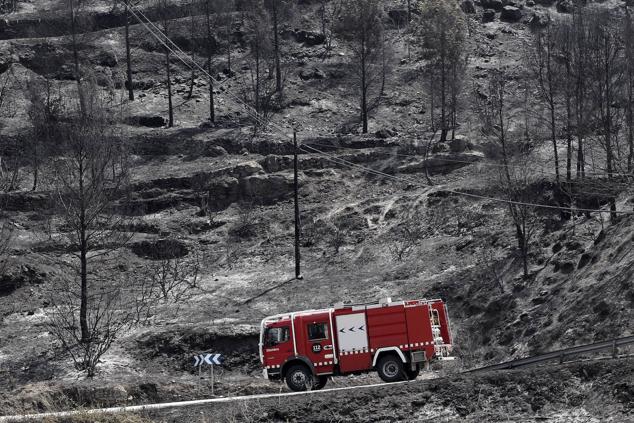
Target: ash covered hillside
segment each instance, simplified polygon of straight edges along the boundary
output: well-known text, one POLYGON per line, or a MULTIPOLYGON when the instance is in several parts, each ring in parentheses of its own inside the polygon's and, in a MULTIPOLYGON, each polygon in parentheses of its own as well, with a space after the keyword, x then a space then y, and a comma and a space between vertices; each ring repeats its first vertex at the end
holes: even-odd
MULTIPOLYGON (((448 305, 458 362, 452 371, 632 334, 633 272, 634 61, 631 9, 625 1, 392 0, 157 1, 128 5, 117 1, 0 1, 0 410, 0 414, 188 399, 211 394, 196 378, 190 360, 194 353, 217 350, 228 357, 214 393, 224 395, 280 391, 278 386, 262 379, 257 350, 260 319, 276 313, 326 307, 338 301, 373 302, 381 298, 443 298, 448 305), (293 131, 298 138, 301 279, 294 279, 293 131)), ((634 384, 626 380, 613 410, 626 416, 634 384)), ((454 415, 459 405, 447 401, 430 411, 454 415)), ((478 402, 466 415, 482 416, 489 402, 478 402)), ((367 383, 373 376, 343 379, 342 384, 367 383)))

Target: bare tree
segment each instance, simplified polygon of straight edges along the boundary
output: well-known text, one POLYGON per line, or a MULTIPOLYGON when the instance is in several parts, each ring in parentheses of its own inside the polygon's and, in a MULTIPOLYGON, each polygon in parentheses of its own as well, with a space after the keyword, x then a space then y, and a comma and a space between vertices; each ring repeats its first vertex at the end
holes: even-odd
POLYGON ((325 54, 329 55, 332 50, 332 43, 337 31, 338 24, 338 20, 344 0, 320 0, 320 12, 321 31, 325 38, 325 54))
POLYGON ((551 30, 551 36, 554 38, 556 59, 560 66, 560 85, 559 90, 563 98, 565 106, 565 122, 564 122, 566 137, 566 180, 569 184, 572 179, 573 141, 574 136, 575 116, 573 105, 575 99, 576 87, 576 83, 573 71, 574 61, 574 48, 575 40, 573 28, 570 22, 564 22, 559 24, 551 30))
MULTIPOLYGON (((7 192, 15 190, 19 188, 21 177, 20 170, 21 164, 21 152, 23 149, 23 143, 15 137, 0 135, 0 192, 7 192)), ((15 110, 11 107, 12 99, 10 92, 16 81, 16 77, 11 67, 0 76, 0 117, 5 118, 9 118, 15 116, 15 110)))
POLYGON ((260 3, 256 3, 248 16, 249 40, 250 51, 246 58, 249 69, 248 79, 242 84, 243 90, 243 96, 246 102, 252 104, 257 114, 254 129, 256 130, 270 119, 273 109, 273 103, 276 92, 276 82, 272 77, 271 70, 275 68, 275 60, 274 47, 268 35, 270 26, 269 15, 260 3))
POLYGON ((368 122, 369 106, 372 102, 370 98, 372 89, 381 79, 383 44, 384 40, 383 33, 383 9, 380 0, 344 0, 342 6, 338 22, 337 31, 343 38, 349 41, 355 60, 354 67, 360 94, 360 104, 362 127, 362 133, 368 133, 368 122))
MULTIPOLYGON (((93 289, 86 299, 90 304, 89 310, 83 323, 80 311, 83 297, 78 298, 77 291, 81 283, 76 279, 64 279, 52 301, 52 311, 48 314, 49 319, 48 326, 51 333, 61 344, 64 351, 70 355, 77 369, 85 371, 88 377, 93 377, 96 373, 96 368, 100 359, 112 346, 115 341, 127 330, 139 322, 139 318, 148 316, 131 296, 125 293, 125 280, 111 272, 91 272, 91 282, 102 287, 98 289, 93 289), (78 327, 85 327, 90 336, 83 339, 82 332, 78 327)), ((141 304, 145 309, 150 302, 145 302, 141 304)))
POLYGON ((575 124, 577 132, 577 149, 576 178, 585 178, 585 149, 584 142, 587 132, 588 120, 589 116, 587 102, 588 98, 588 82, 590 78, 586 71, 588 64, 587 52, 588 52, 587 40, 588 36, 587 31, 587 13, 583 5, 579 2, 575 6, 572 20, 573 42, 572 68, 575 81, 574 110, 575 108, 575 124))
MULTIPOLYGON (((592 95, 594 102, 594 108, 601 126, 601 141, 606 153, 606 169, 609 182, 614 178, 615 156, 614 152, 616 140, 616 111, 613 107, 621 88, 623 69, 621 58, 622 46, 619 36, 613 25, 612 17, 606 12, 595 12, 589 33, 589 48, 588 53, 590 67, 586 70, 593 76, 592 95)), ((610 198, 611 221, 615 224, 617 217, 615 199, 610 198)))
POLYGON ((128 91, 128 98, 130 101, 134 101, 134 88, 132 76, 131 48, 130 39, 130 22, 132 19, 132 15, 130 12, 130 8, 136 6, 129 0, 123 0, 124 4, 124 10, 125 14, 124 21, 124 33, 126 53, 126 80, 125 84, 128 91))
POLYGON ((418 220, 413 218, 409 218, 400 225, 395 232, 395 236, 388 248, 393 258, 398 261, 402 261, 411 255, 424 237, 424 228, 418 220))
POLYGON ((31 162, 33 177, 32 192, 38 188, 40 168, 43 162, 49 155, 54 153, 55 147, 55 141, 60 137, 59 128, 64 107, 63 98, 60 89, 54 85, 53 81, 48 78, 34 78, 27 81, 28 95, 30 103, 28 114, 31 126, 30 139, 24 143, 27 154, 31 162))
POLYGON ((508 77, 503 70, 489 73, 489 83, 485 102, 481 104, 480 112, 489 123, 489 131, 494 136, 500 150, 501 164, 499 175, 499 185, 500 189, 508 201, 508 207, 515 231, 515 235, 522 260, 524 277, 529 277, 528 261, 531 239, 534 233, 535 221, 533 210, 530 205, 523 205, 530 203, 530 192, 529 188, 531 167, 525 157, 521 155, 517 163, 511 163, 514 153, 522 150, 513 145, 509 137, 508 129, 514 117, 508 102, 508 92, 507 81, 508 77))
POLYGON ((281 57, 282 53, 279 27, 282 21, 287 20, 292 16, 292 2, 288 0, 264 0, 264 7, 268 13, 271 25, 272 37, 272 43, 275 67, 276 93, 281 94, 283 88, 282 83, 281 57))
POLYGON ((623 34, 625 54, 625 74, 627 98, 626 116, 628 147, 629 149, 627 163, 627 171, 631 173, 634 172, 634 27, 630 9, 626 4, 625 9, 626 15, 624 20, 623 29, 623 34))
POLYGON ((548 120, 549 124, 555 167, 556 181, 560 182, 559 155, 557 137, 557 105, 559 90, 565 83, 559 76, 563 74, 557 65, 555 58, 556 38, 553 33, 553 29, 551 25, 542 30, 535 32, 534 45, 535 55, 529 59, 534 76, 538 79, 540 99, 546 106, 548 110, 549 116, 548 120))
POLYGON ((76 0, 68 0, 68 5, 70 17, 70 27, 71 43, 73 58, 73 63, 74 69, 73 76, 77 84, 79 102, 82 113, 85 113, 87 107, 84 97, 83 77, 80 62, 79 44, 80 42, 79 38, 84 27, 89 26, 89 24, 86 20, 91 18, 85 15, 80 15, 81 2, 76 0))
MULTIPOLYGON (((200 262, 200 258, 198 254, 194 253, 189 257, 164 258, 148 265, 146 274, 149 275, 150 286, 154 297, 165 303, 171 302, 176 303, 192 297, 198 287, 198 280, 201 266, 200 262)), ((166 257, 173 256, 168 251, 166 257)))
MULTIPOLYGON (((172 96, 171 67, 170 50, 167 46, 164 46, 165 64, 166 80, 168 99, 168 126, 169 128, 173 127, 174 123, 173 103, 172 96)), ((170 15, 171 11, 171 2, 168 0, 157 0, 157 7, 159 18, 159 22, 161 26, 161 30, 168 38, 170 35, 171 22, 172 16, 170 15)))
POLYGON ((204 11, 205 23, 206 55, 207 59, 206 63, 207 71, 211 76, 208 81, 209 87, 209 105, 210 121, 215 123, 215 110, 213 70, 213 57, 214 49, 218 43, 215 35, 222 34, 224 35, 227 50, 227 67, 229 73, 231 68, 231 49, 232 13, 235 7, 232 1, 210 0, 205 0, 203 7, 204 11))
POLYGON ((523 274, 525 278, 529 278, 529 258, 532 241, 538 227, 538 219, 535 213, 534 207, 528 204, 536 202, 535 196, 532 191, 532 183, 535 182, 532 170, 533 164, 526 153, 521 153, 512 159, 512 165, 507 168, 508 171, 500 172, 499 179, 499 187, 505 198, 509 200, 509 210, 512 221, 515 227, 516 237, 523 268, 523 274))
POLYGON ((441 0, 424 0, 421 5, 421 17, 417 32, 430 59, 428 69, 428 78, 430 78, 430 88, 432 97, 439 96, 440 120, 440 141, 445 142, 450 129, 454 134, 457 123, 457 106, 465 64, 464 42, 465 25, 463 14, 458 7, 458 3, 441 0))
MULTIPOLYGON (((91 288, 92 262, 125 244, 129 236, 118 230, 122 225, 124 219, 115 213, 114 202, 124 191, 129 177, 127 155, 113 130, 113 120, 93 82, 84 92, 84 111, 74 114, 59 127, 64 155, 54 160, 52 176, 58 207, 65 226, 71 230, 67 234, 76 252, 72 254, 77 260, 79 311, 77 318, 79 325, 77 337, 83 349, 93 348, 92 344, 95 340, 95 325, 104 318, 98 316, 104 304, 91 302, 91 288)), ((110 296, 98 299, 108 305, 113 300, 110 296)), ((86 362, 86 369, 90 371, 91 362, 86 362)))

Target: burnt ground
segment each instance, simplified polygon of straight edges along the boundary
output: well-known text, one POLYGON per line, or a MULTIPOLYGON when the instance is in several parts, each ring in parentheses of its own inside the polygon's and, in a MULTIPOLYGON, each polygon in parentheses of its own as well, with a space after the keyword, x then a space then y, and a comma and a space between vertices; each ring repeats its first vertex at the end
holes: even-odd
MULTIPOLYGON (((136 102, 122 105, 129 118, 118 128, 128 140, 132 156, 132 204, 122 205, 134 236, 128 245, 111 258, 113 267, 142 281, 147 265, 155 261, 165 243, 172 243, 179 257, 203 257, 199 286, 183 304, 159 304, 147 323, 125 334, 102 360, 95 380, 87 380, 75 370, 47 326, 52 299, 66 274, 62 264, 71 259, 59 220, 50 214, 50 186, 30 193, 30 171, 24 167, 20 189, 3 198, 3 216, 17 223, 9 269, 0 279, 0 414, 189 399, 211 395, 206 383, 199 384, 191 365, 191 354, 212 350, 228 356, 215 393, 222 395, 275 392, 285 388, 261 380, 256 351, 258 324, 262 317, 284 311, 323 307, 344 299, 369 302, 388 295, 394 298, 442 297, 448 301, 458 360, 456 370, 632 333, 634 301, 632 235, 634 219, 626 217, 612 227, 599 215, 562 221, 557 213, 537 213, 539 229, 534 238, 529 279, 522 279, 512 228, 505 204, 453 196, 447 189, 459 189, 486 196, 496 196, 497 165, 490 158, 491 141, 478 131, 478 116, 466 94, 460 135, 469 142, 465 146, 436 145, 428 162, 433 187, 424 176, 426 100, 417 69, 425 62, 416 53, 407 60, 402 29, 390 25, 388 35, 395 58, 385 97, 370 122, 371 135, 359 135, 348 47, 336 39, 332 56, 324 56, 323 46, 311 46, 285 39, 289 54, 286 101, 272 118, 278 124, 292 123, 300 127, 300 141, 328 151, 336 156, 402 178, 402 183, 371 176, 308 153, 300 156, 303 280, 289 282, 293 269, 293 216, 290 144, 270 131, 254 136, 246 118, 224 95, 240 93, 246 47, 236 42, 236 76, 228 79, 217 95, 219 124, 205 123, 208 91, 205 79, 197 76, 192 99, 186 100, 189 72, 174 59, 176 128, 150 128, 140 124, 140 118, 165 118, 166 100, 161 52, 138 24, 133 26, 135 79, 139 83, 136 102), (421 239, 403 260, 394 256, 402 228, 409 225, 421 226, 421 239), (200 194, 210 192, 214 207, 213 220, 200 214, 200 194), (252 223, 246 232, 241 222, 247 212, 252 223), (49 240, 46 232, 52 224, 55 240, 49 240), (241 201, 251 204, 247 211, 238 205, 241 201), (320 77, 305 80, 306 72, 320 77)), ((11 93, 16 115, 2 116, 2 134, 13 136, 26 130, 24 80, 46 74, 66 93, 75 90, 64 62, 71 54, 68 36, 44 33, 48 38, 17 38, 0 41, 0 70, 17 75, 11 93)), ((488 70, 508 66, 514 77, 509 88, 522 99, 523 51, 531 35, 529 17, 548 8, 526 6, 523 21, 480 24, 481 7, 473 20, 468 78, 483 88, 488 70)), ((115 89, 124 71, 122 32, 114 20, 81 38, 81 54, 87 68, 94 68, 100 86, 117 101, 126 95, 115 89)), ((546 371, 510 373, 506 382, 525 386, 524 404, 543 394, 527 387, 533 383, 572 396, 578 379, 567 369, 549 375, 546 371)), ((535 180, 531 188, 541 203, 556 204, 549 146, 538 129, 532 134, 535 180)), ((490 418, 473 411, 473 421, 503 420, 514 413, 497 410, 507 398, 509 408, 520 395, 508 396, 490 380, 457 375, 458 384, 501 393, 490 418)), ((23 3, 27 10, 12 23, 22 37, 33 15, 42 16, 53 2, 23 3)), ((577 187, 591 208, 605 205, 599 184, 577 187)), ((300 27, 316 30, 315 6, 303 6, 300 27)), ((374 395, 395 391, 383 405, 398 411, 399 387, 373 391, 374 395)), ((618 192, 618 209, 632 209, 631 186, 618 192)), ((352 421, 357 408, 363 419, 374 414, 349 404, 341 417, 352 421)), ((340 386, 377 381, 375 376, 339 379, 340 386)), ((601 170, 600 147, 589 146, 595 172, 601 170)), ((572 412, 579 407, 552 395, 558 410, 572 412)), ((360 393, 359 400, 381 417, 372 396, 360 393)), ((187 19, 174 26, 176 36, 187 37, 187 19)), ((418 394, 410 392, 402 407, 414 409, 418 394)), ((286 411, 289 420, 301 420, 300 406, 286 411)), ((518 120, 511 124, 511 137, 524 131, 518 120)), ((455 419, 461 418, 457 408, 440 409, 455 419)), ((442 389, 444 397, 451 398, 451 383, 442 389)), ((432 408, 442 404, 442 397, 433 396, 432 408)), ((457 395, 455 404, 474 402, 457 395)), ((109 14, 98 1, 98 13, 109 14)), ((223 56, 216 58, 221 72, 223 56)))
POLYGON ((215 404, 211 407, 200 406, 187 409, 166 410, 148 415, 154 420, 168 422, 182 421, 185 416, 191 421, 200 422, 208 421, 221 422, 241 421, 250 422, 337 422, 437 421, 450 422, 458 421, 473 422, 496 421, 534 422, 538 421, 567 422, 634 422, 634 362, 631 358, 617 361, 591 362, 552 368, 546 367, 529 370, 456 375, 430 381, 418 381, 402 385, 312 395, 304 398, 273 398, 238 404, 215 404))

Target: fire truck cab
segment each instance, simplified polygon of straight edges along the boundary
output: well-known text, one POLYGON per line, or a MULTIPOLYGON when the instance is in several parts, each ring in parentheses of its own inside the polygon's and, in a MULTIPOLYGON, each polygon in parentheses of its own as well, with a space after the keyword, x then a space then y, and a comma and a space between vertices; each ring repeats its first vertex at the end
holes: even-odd
POLYGON ((330 309, 301 311, 270 316, 262 320, 259 350, 265 377, 271 380, 284 380, 292 391, 323 388, 329 376, 365 373, 376 370, 383 381, 390 382, 416 379, 422 367, 427 368, 432 360, 451 359, 452 342, 448 316, 445 304, 442 300, 416 300, 392 302, 389 298, 373 304, 338 304, 330 309))

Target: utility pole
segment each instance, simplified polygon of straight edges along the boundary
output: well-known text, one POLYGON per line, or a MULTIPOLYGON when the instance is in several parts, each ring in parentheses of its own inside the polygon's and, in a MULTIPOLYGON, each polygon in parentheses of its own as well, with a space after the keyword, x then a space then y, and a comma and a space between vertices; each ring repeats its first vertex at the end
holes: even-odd
POLYGON ((295 273, 296 279, 302 279, 300 264, 300 217, 298 193, 298 153, 297 134, 295 130, 293 133, 294 149, 294 202, 295 224, 295 273))
POLYGON ((127 71, 127 85, 129 96, 129 101, 134 101, 134 95, 132 78, 131 57, 131 53, 129 35, 129 24, 130 14, 129 9, 130 5, 128 4, 129 0, 125 0, 125 37, 126 51, 126 55, 127 65, 126 63, 127 71))

